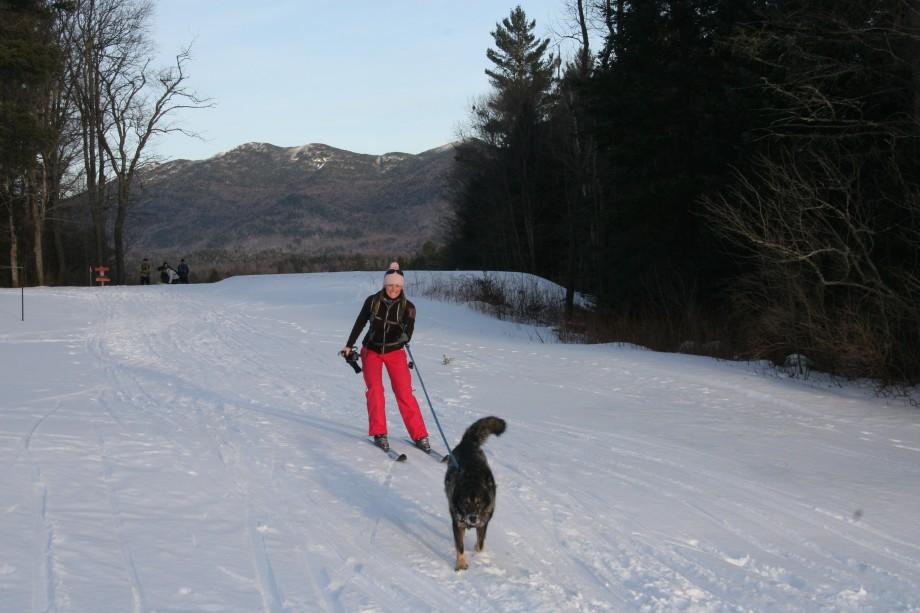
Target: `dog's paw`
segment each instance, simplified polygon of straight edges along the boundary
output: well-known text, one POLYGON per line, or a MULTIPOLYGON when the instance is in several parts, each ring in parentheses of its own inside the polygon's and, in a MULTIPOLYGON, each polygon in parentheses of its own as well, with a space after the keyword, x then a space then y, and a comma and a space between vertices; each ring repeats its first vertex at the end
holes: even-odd
POLYGON ((455 567, 455 571, 465 570, 468 569, 468 564, 465 559, 465 556, 461 554, 457 558, 455 567))

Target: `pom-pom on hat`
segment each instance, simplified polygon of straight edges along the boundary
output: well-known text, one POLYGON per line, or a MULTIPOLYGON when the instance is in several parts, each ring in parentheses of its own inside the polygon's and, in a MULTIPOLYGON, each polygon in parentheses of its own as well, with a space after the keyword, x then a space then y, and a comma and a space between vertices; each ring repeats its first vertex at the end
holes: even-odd
POLYGON ((403 273, 399 268, 398 262, 393 261, 390 265, 384 276, 384 285, 396 285, 403 289, 404 286, 404 277, 403 273))

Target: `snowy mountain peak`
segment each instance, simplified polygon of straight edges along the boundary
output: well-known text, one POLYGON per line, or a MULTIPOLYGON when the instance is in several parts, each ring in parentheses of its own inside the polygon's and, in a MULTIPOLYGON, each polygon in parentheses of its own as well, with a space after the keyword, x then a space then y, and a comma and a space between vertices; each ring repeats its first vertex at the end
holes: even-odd
POLYGON ((161 164, 144 172, 142 184, 132 194, 135 201, 129 216, 131 253, 144 256, 177 251, 187 254, 203 251, 214 253, 221 249, 250 255, 254 249, 307 255, 344 253, 375 253, 385 244, 399 244, 410 254, 428 241, 439 242, 442 229, 439 220, 447 213, 446 186, 454 161, 450 153, 415 155, 395 151, 380 155, 359 154, 318 142, 285 148, 262 142, 249 142, 203 161, 161 164), (379 211, 397 211, 406 221, 397 231, 379 226, 379 211))

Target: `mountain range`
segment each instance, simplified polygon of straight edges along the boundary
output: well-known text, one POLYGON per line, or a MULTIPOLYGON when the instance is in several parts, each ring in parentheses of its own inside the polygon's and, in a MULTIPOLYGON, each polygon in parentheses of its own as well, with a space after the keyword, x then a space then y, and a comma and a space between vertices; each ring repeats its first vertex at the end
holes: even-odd
POLYGON ((341 254, 410 254, 420 249, 428 240, 438 244, 443 235, 443 222, 449 213, 447 190, 454 159, 454 145, 447 145, 417 154, 393 152, 381 155, 358 154, 319 143, 287 148, 264 143, 248 143, 205 160, 177 160, 149 166, 135 183, 126 231, 128 258, 148 257, 171 259, 195 255, 212 260, 226 258, 239 260, 264 254, 294 254, 308 258, 341 254))

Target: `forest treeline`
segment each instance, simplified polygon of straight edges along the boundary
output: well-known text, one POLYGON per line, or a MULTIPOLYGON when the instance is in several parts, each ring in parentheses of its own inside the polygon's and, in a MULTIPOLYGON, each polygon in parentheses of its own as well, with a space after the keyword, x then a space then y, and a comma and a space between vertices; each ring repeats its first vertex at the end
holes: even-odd
POLYGON ((189 59, 188 48, 177 54, 173 66, 153 67, 153 45, 148 33, 154 4, 145 0, 0 0, 0 191, 0 210, 6 231, 0 237, 0 247, 7 256, 3 268, 12 287, 83 281, 88 265, 113 264, 114 281, 123 283, 126 277, 124 232, 132 189, 139 169, 149 160, 146 151, 150 139, 158 134, 182 129, 169 124, 170 114, 178 109, 210 106, 189 89, 185 66, 189 59))
POLYGON ((920 377, 920 4, 912 0, 642 0, 569 0, 572 37, 579 47, 573 59, 561 63, 520 6, 496 24, 485 62, 492 89, 472 110, 471 134, 458 151, 459 168, 452 188, 456 214, 443 263, 449 267, 534 272, 567 287, 567 324, 608 340, 630 341, 665 350, 703 348, 720 355, 781 360, 790 353, 805 354, 817 368, 844 376, 871 377, 887 383, 916 383, 920 377), (598 307, 592 316, 574 308, 575 291, 594 295, 598 307))

